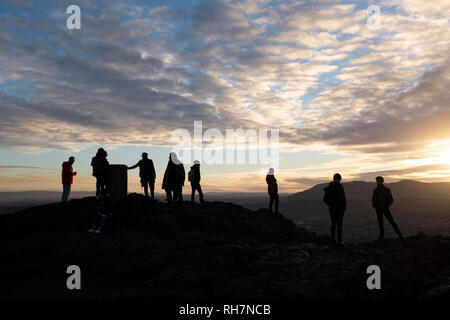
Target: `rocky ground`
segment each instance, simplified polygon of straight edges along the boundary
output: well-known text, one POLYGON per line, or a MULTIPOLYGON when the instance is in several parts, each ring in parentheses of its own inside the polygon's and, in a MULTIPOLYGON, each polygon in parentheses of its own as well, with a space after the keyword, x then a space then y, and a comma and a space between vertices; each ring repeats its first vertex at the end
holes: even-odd
POLYGON ((35 207, 13 214, 0 216, 0 298, 64 299, 83 298, 113 299, 120 298, 143 299, 212 299, 220 298, 285 300, 290 299, 410 299, 449 298, 450 272, 450 237, 419 235, 400 241, 395 239, 347 245, 344 249, 330 246, 329 238, 311 233, 299 228, 291 221, 264 210, 252 211, 230 203, 209 202, 204 205, 187 203, 169 206, 160 202, 152 202, 139 195, 133 194, 114 206, 114 216, 103 234, 88 233, 95 210, 94 198, 89 198, 35 207), (66 268, 70 265, 79 265, 82 273, 82 290, 69 291, 66 287, 66 268), (366 267, 375 264, 380 266, 382 274, 382 290, 368 290, 366 284, 366 267))

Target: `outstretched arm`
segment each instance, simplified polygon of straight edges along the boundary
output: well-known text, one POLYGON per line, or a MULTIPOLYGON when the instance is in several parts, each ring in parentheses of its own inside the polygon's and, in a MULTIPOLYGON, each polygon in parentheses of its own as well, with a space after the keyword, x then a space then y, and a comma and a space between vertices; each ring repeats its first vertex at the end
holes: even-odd
POLYGON ((129 170, 137 168, 139 165, 139 163, 138 163, 133 166, 126 168, 129 170))

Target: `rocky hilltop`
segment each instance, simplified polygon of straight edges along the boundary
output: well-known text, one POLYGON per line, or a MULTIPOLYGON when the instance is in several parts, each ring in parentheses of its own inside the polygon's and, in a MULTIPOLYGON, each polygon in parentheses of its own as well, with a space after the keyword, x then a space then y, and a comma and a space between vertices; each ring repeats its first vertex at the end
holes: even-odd
POLYGON ((96 206, 93 197, 30 208, 20 212, 0 216, 0 298, 70 299, 75 298, 115 299, 120 298, 143 299, 321 299, 407 299, 448 298, 450 281, 450 237, 419 235, 404 239, 348 244, 344 249, 331 246, 328 237, 316 235, 298 227, 291 221, 266 210, 253 211, 230 203, 208 202, 204 205, 188 203, 169 205, 156 201, 151 201, 139 195, 132 194, 114 206, 113 216, 103 234, 88 233, 96 206), (82 289, 69 291, 66 287, 66 270, 69 265, 77 265, 81 268, 82 289), (368 290, 366 268, 373 263, 381 267, 382 290, 368 290))

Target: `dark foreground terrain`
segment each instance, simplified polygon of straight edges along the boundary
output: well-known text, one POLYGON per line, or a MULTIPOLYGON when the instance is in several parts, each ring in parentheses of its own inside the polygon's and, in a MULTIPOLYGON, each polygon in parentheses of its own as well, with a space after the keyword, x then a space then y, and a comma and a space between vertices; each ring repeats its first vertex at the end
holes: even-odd
POLYGON ((19 298, 48 299, 94 298, 107 299, 125 298, 140 299, 206 299, 225 298, 248 299, 316 299, 325 298, 386 299, 449 298, 450 272, 450 237, 419 235, 401 241, 392 239, 379 242, 367 242, 340 248, 330 246, 328 237, 319 237, 298 227, 291 221, 264 210, 252 211, 230 203, 212 202, 203 205, 186 203, 170 207, 160 202, 153 202, 138 195, 132 195, 115 206, 113 218, 104 234, 87 234, 95 208, 94 199, 89 198, 35 207, 17 213, 0 216, 0 298, 15 299, 19 298), (374 264, 379 265, 382 272, 382 289, 369 291, 366 286, 366 267, 374 264), (82 276, 82 290, 66 290, 66 270, 69 265, 80 265, 82 276))

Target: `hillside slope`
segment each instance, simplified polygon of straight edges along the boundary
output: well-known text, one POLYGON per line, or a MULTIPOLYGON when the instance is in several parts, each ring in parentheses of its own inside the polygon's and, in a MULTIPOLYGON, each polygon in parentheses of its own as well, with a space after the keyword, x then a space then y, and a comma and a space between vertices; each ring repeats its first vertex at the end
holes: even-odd
POLYGON ((291 221, 264 210, 253 211, 229 203, 213 202, 202 205, 186 203, 171 207, 159 202, 152 202, 139 195, 132 195, 115 206, 113 218, 105 234, 87 234, 95 207, 93 198, 89 198, 31 208, 15 214, 0 216, 0 255, 2 259, 0 266, 0 298, 35 298, 42 299, 91 298, 112 299, 116 298, 165 299, 181 298, 194 299, 232 298, 243 299, 280 299, 343 298, 361 299, 384 298, 417 298, 424 295, 444 297, 448 292, 445 286, 450 284, 450 238, 420 234, 401 242, 397 240, 349 245, 345 248, 331 247, 327 237, 319 237, 298 227, 291 221), (380 265, 382 272, 382 290, 370 291, 366 288, 366 268, 373 264, 380 265), (70 291, 65 288, 68 265, 79 265, 82 271, 82 291, 70 291))

